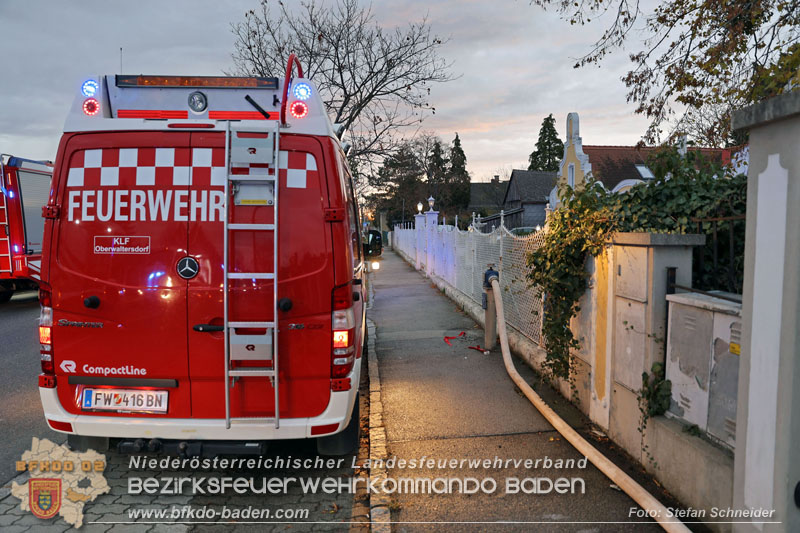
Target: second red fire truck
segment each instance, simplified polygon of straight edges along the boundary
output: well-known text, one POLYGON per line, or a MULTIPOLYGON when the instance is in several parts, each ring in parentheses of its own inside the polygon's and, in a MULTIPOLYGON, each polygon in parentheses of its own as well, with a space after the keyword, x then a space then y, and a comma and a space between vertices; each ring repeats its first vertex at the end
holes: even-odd
POLYGON ((0 155, 0 303, 9 302, 15 291, 37 289, 41 264, 42 242, 44 222, 42 210, 49 198, 52 167, 48 162, 36 161, 8 155, 0 155))

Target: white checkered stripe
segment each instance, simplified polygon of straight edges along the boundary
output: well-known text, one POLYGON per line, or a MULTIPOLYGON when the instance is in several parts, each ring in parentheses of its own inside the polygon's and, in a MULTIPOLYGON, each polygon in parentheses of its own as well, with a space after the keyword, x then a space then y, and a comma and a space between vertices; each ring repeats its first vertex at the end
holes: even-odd
MULTIPOLYGON (((79 151, 73 154, 67 180, 67 187, 82 187, 97 186, 104 187, 135 186, 142 187, 159 185, 176 187, 197 186, 224 187, 226 176, 224 161, 224 150, 220 148, 114 148, 79 151)), ((316 159, 311 153, 279 151, 280 178, 285 179, 287 188, 306 188, 308 173, 318 171, 316 159)), ((234 165, 232 172, 254 176, 273 174, 272 170, 266 165, 234 165)))
POLYGON ((306 188, 308 173, 313 171, 314 173, 318 170, 315 157, 311 153, 279 151, 279 169, 281 169, 281 178, 283 178, 283 173, 285 170, 287 188, 306 188))
POLYGON ((205 183, 211 186, 224 186, 225 180, 224 154, 220 157, 214 157, 214 148, 116 148, 112 149, 95 149, 76 152, 73 156, 67 182, 67 187, 81 187, 94 185, 116 187, 120 186, 122 180, 125 185, 154 186, 157 180, 163 186, 170 182, 172 186, 189 186, 198 178, 205 178, 205 183))

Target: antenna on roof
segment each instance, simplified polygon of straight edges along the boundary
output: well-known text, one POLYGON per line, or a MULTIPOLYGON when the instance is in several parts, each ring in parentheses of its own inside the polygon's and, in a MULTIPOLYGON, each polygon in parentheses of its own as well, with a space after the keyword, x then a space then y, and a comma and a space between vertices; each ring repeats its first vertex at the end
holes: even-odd
POLYGON ((124 48, 120 47, 119 52, 119 58, 120 62, 119 73, 122 74, 122 61, 123 49, 124 48))

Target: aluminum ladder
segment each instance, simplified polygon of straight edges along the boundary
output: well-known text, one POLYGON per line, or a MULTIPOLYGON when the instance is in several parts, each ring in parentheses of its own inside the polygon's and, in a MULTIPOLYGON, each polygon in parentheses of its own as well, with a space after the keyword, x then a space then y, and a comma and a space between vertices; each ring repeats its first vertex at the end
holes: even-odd
POLYGON ((225 404, 226 430, 233 424, 273 422, 276 429, 280 428, 278 368, 278 329, 277 325, 278 309, 278 225, 279 127, 278 123, 268 127, 233 125, 228 121, 225 148, 226 172, 223 216, 224 226, 223 258, 224 284, 223 288, 225 368, 225 404), (273 232, 273 272, 231 272, 230 237, 233 232, 273 232), (273 289, 272 310, 272 320, 230 320, 230 280, 272 280, 273 289), (240 377, 268 377, 273 387, 275 413, 274 417, 230 417, 230 392, 240 377), (231 201, 240 205, 272 205, 274 214, 273 224, 230 223, 231 201), (271 360, 272 366, 252 367, 230 367, 233 361, 271 360), (236 328, 266 329, 265 335, 237 334, 236 328), (240 173, 234 173, 234 169, 239 169, 240 173))
POLYGON ((0 226, 2 226, 2 230, 0 233, 0 258, 7 257, 8 263, 8 269, 2 268, 2 262, 0 262, 0 273, 13 273, 13 256, 11 248, 10 235, 9 229, 10 225, 8 207, 8 192, 5 188, 5 166, 3 163, 4 154, 0 154, 0 226))

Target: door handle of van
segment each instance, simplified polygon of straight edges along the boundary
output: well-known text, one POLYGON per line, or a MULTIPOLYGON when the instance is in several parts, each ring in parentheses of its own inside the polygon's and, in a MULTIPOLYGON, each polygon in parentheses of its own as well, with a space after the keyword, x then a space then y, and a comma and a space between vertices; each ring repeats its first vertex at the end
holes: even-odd
POLYGON ((193 326, 193 330, 199 332, 210 332, 208 333, 216 332, 220 332, 224 331, 224 326, 222 325, 200 324, 197 324, 193 326))

